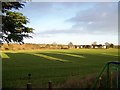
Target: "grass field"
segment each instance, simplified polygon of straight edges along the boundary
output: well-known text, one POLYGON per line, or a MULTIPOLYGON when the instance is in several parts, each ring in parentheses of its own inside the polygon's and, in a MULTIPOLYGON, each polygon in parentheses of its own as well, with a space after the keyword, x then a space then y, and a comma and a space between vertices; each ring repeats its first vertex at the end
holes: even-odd
POLYGON ((106 63, 106 62, 111 61, 118 61, 118 50, 116 49, 71 49, 67 50, 48 50, 30 51, 8 51, 2 52, 2 65, 3 73, 2 71, 3 77, 3 88, 18 87, 25 87, 28 82, 29 82, 28 77, 29 72, 32 75, 31 78, 30 82, 32 83, 34 87, 47 87, 48 80, 49 81, 51 81, 56 85, 63 83, 67 80, 72 76, 76 76, 78 78, 83 79, 90 76, 91 75, 95 77, 96 77, 98 73, 100 73, 101 70, 106 63))

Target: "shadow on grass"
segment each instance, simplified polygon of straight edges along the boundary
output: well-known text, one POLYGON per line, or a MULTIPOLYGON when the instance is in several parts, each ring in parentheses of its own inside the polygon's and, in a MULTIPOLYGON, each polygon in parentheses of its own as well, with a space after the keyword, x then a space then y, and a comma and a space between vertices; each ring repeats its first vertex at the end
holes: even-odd
POLYGON ((62 82, 64 81, 66 77, 70 76, 71 74, 74 75, 82 77, 84 77, 88 74, 94 73, 98 73, 102 68, 106 62, 110 61, 114 61, 118 59, 118 57, 102 55, 97 54, 93 54, 83 53, 84 54, 78 53, 70 53, 66 52, 66 53, 46 52, 47 53, 42 52, 40 53, 32 53, 34 54, 28 53, 4 53, 10 58, 3 58, 3 87, 23 87, 28 81, 28 76, 27 78, 28 73, 32 73, 32 82, 37 86, 41 86, 45 84, 50 80, 51 80, 58 83, 61 81, 62 82), (64 64, 64 61, 59 61, 61 60, 65 60, 69 61, 66 63, 66 61, 64 64), (79 56, 83 56, 84 57, 79 57, 79 56), (70 62, 73 62, 71 63, 67 63, 70 62))
POLYGON ((73 54, 67 54, 69 53, 65 54, 67 53, 49 53, 45 52, 47 53, 36 53, 39 55, 44 55, 50 57, 58 58, 63 60, 67 60, 69 62, 74 62, 82 60, 84 60, 85 57, 73 54))
POLYGON ((70 61, 71 62, 75 62, 79 63, 80 61, 80 63, 85 62, 86 63, 87 62, 88 64, 88 61, 92 61, 90 62, 89 63, 93 64, 91 63, 102 62, 104 61, 105 63, 109 61, 118 61, 118 57, 110 55, 95 54, 90 54, 86 53, 80 54, 82 53, 72 53, 64 52, 66 53, 62 52, 56 53, 58 52, 52 53, 54 52, 50 53, 44 52, 46 53, 38 53, 36 54, 40 54, 52 57, 59 58, 65 60, 63 59, 70 61))

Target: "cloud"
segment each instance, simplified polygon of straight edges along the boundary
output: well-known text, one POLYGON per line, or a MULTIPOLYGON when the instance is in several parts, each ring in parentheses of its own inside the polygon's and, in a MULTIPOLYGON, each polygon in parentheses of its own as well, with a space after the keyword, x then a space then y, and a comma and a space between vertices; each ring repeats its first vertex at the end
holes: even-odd
POLYGON ((82 28, 78 30, 77 29, 75 30, 71 29, 65 30, 67 29, 59 30, 52 30, 36 33, 39 34, 43 35, 46 34, 52 34, 50 35, 57 34, 77 34, 81 33, 82 30, 83 32, 82 28))
POLYGON ((78 10, 86 7, 84 7, 86 4, 87 8, 90 4, 89 4, 85 2, 28 2, 27 4, 26 2, 24 9, 20 10, 25 12, 28 13, 29 13, 35 16, 37 14, 39 14, 39 16, 49 14, 49 15, 54 13, 55 14, 59 13, 60 11, 61 14, 66 13, 63 11, 71 10, 72 13, 74 8, 74 11, 77 11, 78 8, 78 10))
MULTIPOLYGON (((70 7, 70 6, 73 7, 78 6, 82 6, 80 7, 84 9, 77 8, 80 9, 75 15, 75 16, 72 17, 66 20, 65 23, 72 23, 71 28, 67 29, 55 29, 47 30, 43 32, 39 32, 38 34, 45 36, 51 36, 55 34, 75 34, 79 35, 86 34, 97 34, 101 35, 106 34, 111 34, 109 35, 117 34, 118 32, 118 9, 117 5, 119 4, 111 2, 105 2, 93 3, 89 2, 91 3, 85 3, 81 2, 83 3, 60 3, 59 9, 63 7, 71 8, 70 7), (86 7, 85 9, 82 7, 86 7)), ((57 3, 56 5, 58 5, 57 3)), ((55 8, 55 5, 54 6, 55 8)))
POLYGON ((104 33, 96 31, 92 32, 91 31, 87 31, 85 27, 77 27, 79 28, 75 27, 73 28, 67 29, 63 29, 59 30, 59 29, 48 30, 41 32, 36 33, 36 35, 39 35, 45 37, 53 37, 55 35, 64 35, 62 34, 67 35, 84 35, 97 34, 102 34, 103 36, 104 33))
POLYGON ((86 10, 80 11, 73 17, 65 21, 70 22, 74 23, 73 24, 72 28, 74 28, 78 29, 82 27, 83 27, 86 32, 93 33, 110 33, 108 34, 113 33, 117 33, 118 31, 118 10, 117 3, 113 3, 107 2, 108 3, 104 2, 100 2, 102 3, 97 3, 94 5, 93 6, 93 7, 86 10))
MULTIPOLYGON (((36 37, 39 36, 43 38, 47 38, 56 36, 57 35, 77 35, 81 36, 79 35, 105 35, 107 34, 112 35, 117 33, 118 31, 118 21, 117 23, 118 18, 117 7, 117 3, 99 2, 100 3, 94 2, 86 2, 88 3, 83 2, 77 3, 63 2, 59 3, 51 2, 33 2, 28 4, 31 7, 25 7, 28 8, 27 12, 28 14, 28 12, 32 14, 31 16, 35 18, 36 16, 36 23, 38 20, 38 26, 39 28, 39 24, 45 24, 43 26, 49 28, 39 31, 41 30, 35 30, 38 31, 34 36, 36 37), (68 19, 66 20, 65 21, 63 27, 67 27, 64 25, 69 25, 69 28, 66 29, 66 28, 61 29, 60 27, 55 28, 54 24, 55 25, 61 26, 56 23, 54 23, 53 27, 51 27, 52 25, 51 23, 55 21, 59 21, 58 18, 60 19, 64 16, 68 16, 63 19, 68 19), (39 23, 39 21, 43 21, 41 20, 42 19, 45 22, 39 23), (35 11, 33 12, 35 13, 31 13, 31 10, 35 11), (48 17, 49 21, 45 21, 44 20, 47 20, 48 17), (48 23, 49 24, 48 26, 46 24, 48 23), (50 27, 48 27, 49 26, 50 24, 50 27), (65 14, 66 13, 68 14, 65 14)), ((40 29, 42 29, 41 26, 40 29)))
POLYGON ((32 0, 35 2, 118 2, 120 0, 32 0))

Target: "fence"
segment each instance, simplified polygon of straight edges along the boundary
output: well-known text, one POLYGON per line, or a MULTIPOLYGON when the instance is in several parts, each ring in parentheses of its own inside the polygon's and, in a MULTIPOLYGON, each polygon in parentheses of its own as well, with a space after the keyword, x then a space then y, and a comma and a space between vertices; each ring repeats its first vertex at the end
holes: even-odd
POLYGON ((108 88, 106 89, 112 88, 116 88, 118 90, 119 87, 120 89, 119 80, 119 72, 120 72, 118 68, 120 67, 119 64, 120 66, 120 62, 109 62, 106 64, 105 65, 100 73, 96 79, 91 89, 98 88, 108 88))
MULTIPOLYGON (((120 68, 119 64, 120 66, 120 62, 109 62, 106 64, 105 65, 102 70, 96 78, 94 83, 93 84, 91 88, 91 90, 97 88, 103 88, 101 89, 106 88, 105 90, 108 89, 109 90, 109 88, 116 88, 116 90, 118 90, 118 88, 120 88, 119 82, 120 84, 119 77, 119 71, 120 73, 119 66, 120 68)), ((52 90, 53 86, 52 88, 52 82, 50 82, 52 81, 48 82, 48 90, 52 90)), ((32 90, 32 85, 33 84, 29 83, 27 85, 27 90, 32 90)))

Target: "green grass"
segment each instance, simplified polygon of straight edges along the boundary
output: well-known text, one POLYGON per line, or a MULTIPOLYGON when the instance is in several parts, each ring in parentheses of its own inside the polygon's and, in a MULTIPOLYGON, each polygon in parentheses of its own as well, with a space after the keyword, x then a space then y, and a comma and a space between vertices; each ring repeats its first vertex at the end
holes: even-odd
POLYGON ((50 50, 32 51, 7 51, 2 53, 2 65, 3 73, 2 71, 3 77, 3 88, 20 87, 26 87, 26 85, 29 81, 28 78, 28 74, 31 73, 32 75, 31 81, 34 87, 46 87, 48 82, 48 81, 52 81, 55 85, 62 83, 63 83, 72 75, 76 76, 81 79, 86 77, 89 75, 95 75, 94 78, 98 74, 106 63, 106 62, 111 61, 118 61, 118 50, 116 49, 71 49, 67 50, 50 50))

